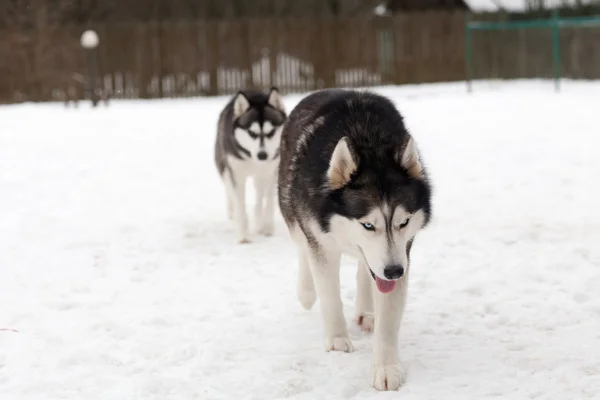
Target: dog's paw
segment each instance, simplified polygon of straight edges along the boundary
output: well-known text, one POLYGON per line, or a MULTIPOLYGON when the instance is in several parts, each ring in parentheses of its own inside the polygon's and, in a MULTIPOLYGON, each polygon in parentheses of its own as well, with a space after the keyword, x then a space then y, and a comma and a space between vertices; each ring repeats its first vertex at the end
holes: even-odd
POLYGON ((393 391, 398 389, 406 382, 406 373, 401 364, 383 365, 376 365, 373 366, 372 375, 372 384, 375 389, 381 391, 393 391))
POLYGON ((316 301, 317 297, 316 293, 314 289, 307 289, 299 288, 297 292, 297 296, 299 301, 304 309, 309 310, 312 308, 316 301))
POLYGON ((235 237, 238 243, 250 243, 250 233, 248 230, 248 225, 246 224, 241 224, 238 222, 235 224, 237 225, 235 231, 235 237))
POLYGON ((361 330, 367 333, 369 333, 373 331, 374 327, 374 317, 372 314, 362 313, 358 315, 357 315, 355 319, 356 324, 360 326, 361 330))
POLYGON ((333 351, 340 351, 349 353, 354 351, 353 345, 351 341, 348 337, 335 337, 331 338, 326 338, 326 352, 333 351))
POLYGON ((251 243, 251 241, 249 237, 249 235, 245 234, 247 235, 237 235, 237 240, 239 244, 246 244, 251 243))
POLYGON ((259 229, 258 228, 258 233, 264 236, 272 236, 274 232, 274 223, 272 222, 263 222, 265 223, 261 223, 259 229))
POLYGON ((250 241, 250 236, 248 227, 246 222, 245 221, 241 222, 237 219, 235 222, 235 236, 238 243, 249 243, 250 241))

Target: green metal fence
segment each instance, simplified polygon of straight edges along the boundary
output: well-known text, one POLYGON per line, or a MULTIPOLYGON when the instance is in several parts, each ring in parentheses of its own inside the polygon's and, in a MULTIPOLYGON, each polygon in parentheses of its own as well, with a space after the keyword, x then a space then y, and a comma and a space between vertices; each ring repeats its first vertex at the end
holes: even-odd
POLYGON ((561 59, 561 49, 560 30, 563 28, 589 28, 591 27, 600 28, 600 16, 560 18, 557 11, 551 19, 522 21, 498 22, 469 21, 465 25, 465 54, 466 76, 467 90, 472 93, 473 67, 473 56, 474 52, 473 43, 473 31, 505 31, 516 30, 547 29, 551 30, 552 50, 552 64, 554 82, 556 91, 560 91, 560 81, 562 76, 561 59))

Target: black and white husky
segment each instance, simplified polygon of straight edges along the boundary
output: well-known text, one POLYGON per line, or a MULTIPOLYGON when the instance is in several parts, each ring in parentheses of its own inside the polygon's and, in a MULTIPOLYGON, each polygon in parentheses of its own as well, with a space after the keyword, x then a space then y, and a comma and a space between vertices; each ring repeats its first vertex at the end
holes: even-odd
POLYGON ((405 371, 399 358, 398 335, 406 298, 411 246, 418 231, 425 227, 430 218, 430 185, 415 142, 405 127, 402 117, 390 100, 374 93, 332 89, 317 92, 305 97, 291 112, 283 130, 279 171, 279 205, 292 237, 298 248, 299 268, 297 295, 302 305, 308 310, 313 306, 318 296, 324 324, 326 350, 352 352, 353 346, 349 338, 340 295, 339 272, 341 253, 358 258, 356 312, 356 322, 366 331, 374 331, 372 383, 377 390, 395 390, 405 382, 405 371))
POLYGON ((272 88, 268 93, 248 90, 239 92, 230 100, 221 113, 219 118, 215 148, 215 162, 226 189, 228 217, 234 219, 237 239, 241 243, 249 242, 249 236, 245 201, 247 178, 252 177, 255 185, 256 199, 254 214, 259 234, 272 235, 274 228, 274 210, 277 169, 279 162, 279 150, 282 126, 286 118, 286 113, 282 98, 277 88, 272 88))

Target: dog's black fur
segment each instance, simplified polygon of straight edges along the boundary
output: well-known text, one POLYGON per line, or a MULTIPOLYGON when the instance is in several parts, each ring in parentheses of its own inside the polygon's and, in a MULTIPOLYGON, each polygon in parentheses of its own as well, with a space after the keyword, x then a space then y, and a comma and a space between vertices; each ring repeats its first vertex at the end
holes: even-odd
POLYGON ((431 187, 416 144, 404 125, 403 118, 390 100, 377 94, 352 90, 324 90, 305 97, 294 109, 283 127, 278 178, 280 209, 299 251, 298 298, 304 309, 310 309, 320 298, 324 327, 326 350, 351 352, 353 348, 346 326, 339 286, 339 269, 342 252, 358 259, 356 302, 356 320, 363 330, 374 332, 372 385, 379 390, 394 390, 400 387, 407 377, 399 358, 398 335, 405 303, 411 249, 416 235, 431 219, 431 187))
POLYGON ((311 94, 297 104, 284 126, 281 147, 281 161, 279 169, 280 207, 287 225, 302 221, 302 215, 315 212, 321 228, 326 233, 329 229, 329 218, 334 213, 357 219, 365 215, 376 201, 387 200, 394 207, 399 201, 410 212, 420 209, 424 211, 428 223, 431 212, 431 186, 424 171, 422 179, 413 178, 396 160, 406 143, 408 133, 401 115, 391 101, 385 97, 374 93, 337 89, 330 89, 311 94), (347 186, 335 190, 327 190, 326 174, 333 151, 339 140, 344 136, 349 139, 353 151, 359 160, 359 167, 347 186))

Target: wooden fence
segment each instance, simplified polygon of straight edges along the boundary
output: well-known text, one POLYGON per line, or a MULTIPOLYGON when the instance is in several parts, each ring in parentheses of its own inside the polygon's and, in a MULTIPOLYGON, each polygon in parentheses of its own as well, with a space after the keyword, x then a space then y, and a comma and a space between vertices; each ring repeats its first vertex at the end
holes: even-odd
MULTIPOLYGON (((86 56, 78 41, 84 29, 94 28, 101 40, 97 50, 98 87, 112 98, 161 98, 229 94, 246 87, 265 88, 275 84, 284 92, 302 92, 327 87, 348 87, 464 80, 465 76, 464 43, 464 24, 469 15, 463 13, 430 12, 384 17, 364 17, 336 19, 255 19, 185 22, 103 24, 95 26, 44 26, 31 31, 0 30, 0 102, 46 101, 84 98, 83 84, 87 75, 86 56)), ((551 32, 542 30, 478 32, 474 34, 474 69, 476 79, 552 77, 551 32)), ((600 28, 561 30, 563 75, 574 78, 600 78, 600 28)))

